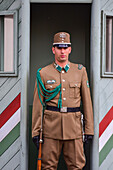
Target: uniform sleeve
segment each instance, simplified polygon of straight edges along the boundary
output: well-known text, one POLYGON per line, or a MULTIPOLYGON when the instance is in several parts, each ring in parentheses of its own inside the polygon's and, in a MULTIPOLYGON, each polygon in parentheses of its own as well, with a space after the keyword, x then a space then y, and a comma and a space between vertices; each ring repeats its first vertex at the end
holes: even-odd
MULTIPOLYGON (((37 81, 35 81, 34 95, 33 102, 32 117, 32 138, 35 136, 39 135, 39 134, 41 127, 41 123, 42 111, 43 107, 40 101, 38 94, 37 85, 37 81)), ((43 97, 41 94, 41 98, 43 102, 43 97)))
POLYGON ((92 104, 90 92, 88 80, 87 73, 85 67, 81 68, 83 69, 82 82, 81 92, 82 94, 82 99, 84 114, 85 131, 85 134, 94 135, 94 128, 93 113, 92 104))

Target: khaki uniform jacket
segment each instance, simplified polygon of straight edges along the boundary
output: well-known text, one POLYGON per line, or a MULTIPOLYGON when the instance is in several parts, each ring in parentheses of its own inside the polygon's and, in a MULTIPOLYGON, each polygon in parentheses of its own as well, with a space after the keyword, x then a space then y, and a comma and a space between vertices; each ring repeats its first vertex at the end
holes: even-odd
MULTIPOLYGON (((93 117, 92 104, 90 95, 90 91, 88 81, 88 79, 85 67, 80 68, 79 69, 78 64, 70 63, 68 71, 63 70, 60 72, 58 71, 53 63, 41 69, 40 72, 41 78, 44 84, 45 88, 49 90, 53 90, 54 88, 60 84, 61 84, 62 88, 62 106, 65 107, 80 107, 81 99, 82 97, 82 102, 84 111, 85 133, 86 134, 94 135, 93 117), (49 80, 55 80, 53 84, 48 84, 49 80)), ((82 136, 81 112, 72 112, 64 113, 53 111, 45 110, 43 120, 43 133, 45 137, 56 139, 64 140, 81 138, 82 136)), ((39 99, 37 88, 37 83, 35 83, 34 96, 32 115, 32 137, 39 135, 40 130, 41 126, 42 106, 39 99)), ((47 105, 54 106, 58 106, 59 93, 57 96, 50 101, 46 103, 47 105)), ((43 101, 43 96, 42 99, 43 101)))

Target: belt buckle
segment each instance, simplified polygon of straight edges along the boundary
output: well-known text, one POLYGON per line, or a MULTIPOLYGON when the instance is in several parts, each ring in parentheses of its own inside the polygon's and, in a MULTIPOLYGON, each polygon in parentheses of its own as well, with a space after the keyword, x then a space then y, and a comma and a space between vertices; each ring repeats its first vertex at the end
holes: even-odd
POLYGON ((66 113, 67 111, 67 107, 62 107, 61 109, 60 107, 60 112, 66 113))

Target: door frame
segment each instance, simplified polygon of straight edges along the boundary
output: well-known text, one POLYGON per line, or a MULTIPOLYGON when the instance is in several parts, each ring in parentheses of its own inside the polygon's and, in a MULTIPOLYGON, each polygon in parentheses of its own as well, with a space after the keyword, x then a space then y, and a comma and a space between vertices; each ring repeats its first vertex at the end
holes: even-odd
POLYGON ((54 0, 56 1, 50 0, 22 0, 22 62, 22 83, 21 104, 21 109, 22 107, 21 114, 21 127, 20 131, 21 137, 21 170, 26 169, 28 169, 28 135, 28 121, 29 105, 28 107, 29 101, 29 95, 28 91, 29 91, 30 71, 30 3, 37 3, 41 2, 46 3, 92 3, 91 14, 91 34, 90 45, 91 43, 90 50, 90 75, 91 85, 92 97, 94 112, 94 126, 95 134, 93 139, 92 150, 91 168, 92 170, 99 169, 99 153, 98 146, 99 140, 98 136, 99 132, 99 107, 97 102, 98 100, 98 91, 99 71, 100 67, 99 69, 97 66, 100 61, 100 39, 99 41, 100 33, 100 4, 99 0, 54 0))

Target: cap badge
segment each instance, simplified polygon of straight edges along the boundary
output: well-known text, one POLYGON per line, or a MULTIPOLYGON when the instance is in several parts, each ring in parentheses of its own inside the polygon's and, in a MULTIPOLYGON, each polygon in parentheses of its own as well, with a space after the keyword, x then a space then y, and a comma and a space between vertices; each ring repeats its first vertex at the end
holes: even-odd
POLYGON ((60 37, 64 39, 65 37, 66 39, 66 34, 65 33, 61 33, 60 36, 60 37))
POLYGON ((66 37, 66 34, 65 33, 61 33, 60 36, 60 37, 62 40, 63 42, 66 37))

